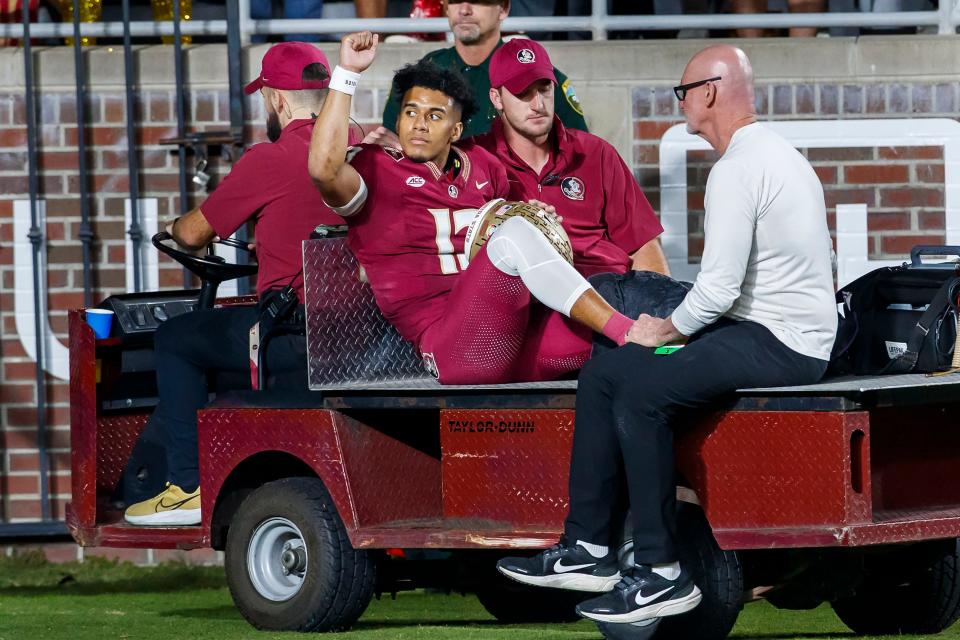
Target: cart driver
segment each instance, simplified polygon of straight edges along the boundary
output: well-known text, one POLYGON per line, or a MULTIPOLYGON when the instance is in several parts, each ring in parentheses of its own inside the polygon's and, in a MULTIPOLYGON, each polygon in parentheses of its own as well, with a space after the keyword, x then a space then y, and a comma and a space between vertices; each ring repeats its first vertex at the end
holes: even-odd
MULTIPOLYGON (((294 289, 303 309, 302 243, 319 224, 343 224, 324 203, 307 172, 308 149, 315 118, 327 94, 331 68, 324 54, 310 43, 288 42, 272 46, 264 55, 260 75, 245 87, 245 93, 261 92, 266 115, 267 143, 256 144, 246 151, 215 191, 202 204, 166 227, 182 250, 193 252, 201 250, 217 237, 227 237, 249 221, 254 224, 255 246, 259 265, 257 281, 258 304, 193 311, 173 318, 161 325, 155 335, 156 369, 159 401, 144 430, 165 447, 168 473, 165 486, 151 487, 156 491, 125 510, 125 521, 139 525, 197 525, 201 520, 197 436, 197 411, 209 402, 208 372, 234 372, 249 381, 248 334, 266 304, 288 284, 294 289)), ((306 386, 306 339, 301 335, 280 335, 272 340, 268 354, 268 371, 289 384, 306 386)))

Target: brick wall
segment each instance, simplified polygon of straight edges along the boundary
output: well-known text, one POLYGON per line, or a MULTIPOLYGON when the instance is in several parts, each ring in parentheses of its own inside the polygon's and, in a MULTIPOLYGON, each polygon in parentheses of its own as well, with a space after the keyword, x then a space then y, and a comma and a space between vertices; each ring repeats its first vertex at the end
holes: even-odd
MULTIPOLYGON (((35 377, 37 368, 24 350, 16 330, 14 308, 14 271, 30 265, 15 265, 13 246, 13 200, 28 198, 25 104, 22 94, 0 94, 0 338, 0 522, 35 521, 41 518, 35 377)), ((71 91, 45 93, 38 99, 40 195, 46 202, 47 278, 50 324, 60 342, 67 342, 67 310, 83 306, 83 268, 80 238, 80 208, 75 94, 71 91)), ((92 281, 94 301, 126 290, 124 204, 129 189, 125 98, 123 92, 93 92, 87 99, 87 157, 90 221, 94 235, 92 281)), ((142 198, 157 198, 161 223, 180 213, 177 147, 159 145, 159 140, 176 136, 175 93, 171 90, 148 90, 137 94, 137 148, 142 198)), ((48 375, 46 379, 47 410, 46 415, 52 517, 63 520, 65 504, 70 500, 69 413, 69 384, 48 375)), ((226 130, 230 124, 227 90, 207 89, 187 93, 186 120, 192 130, 226 130)), ((363 125, 370 125, 382 109, 384 90, 358 90, 353 118, 363 125)), ((246 140, 265 140, 263 104, 258 94, 247 98, 246 140)), ((146 562, 174 555, 143 550, 86 550, 86 553, 146 562)), ((183 270, 165 256, 160 256, 160 285, 165 288, 181 288, 183 270)), ((230 163, 218 156, 210 158, 211 188, 229 169, 230 163)), ((52 558, 73 559, 82 555, 75 545, 48 547, 52 558)), ((206 193, 188 180, 189 207, 201 203, 206 193)), ((192 552, 190 558, 210 559, 204 553, 192 552)), ((187 165, 192 173, 194 160, 188 156, 187 165)))
MULTIPOLYGON (((802 149, 823 183, 831 233, 835 236, 835 205, 865 203, 868 208, 868 257, 872 259, 896 259, 908 257, 912 245, 945 243, 944 162, 942 147, 844 147, 839 140, 837 148, 802 149)), ((758 84, 756 94, 756 110, 762 120, 835 119, 893 117, 957 117, 959 82, 934 82, 926 83, 814 84, 758 84)), ((636 175, 655 209, 659 210, 659 143, 664 131, 683 121, 670 86, 642 86, 633 89, 633 162, 636 175)), ((688 253, 692 262, 697 262, 703 247, 703 199, 707 176, 716 156, 714 152, 692 151, 688 153, 688 253)))

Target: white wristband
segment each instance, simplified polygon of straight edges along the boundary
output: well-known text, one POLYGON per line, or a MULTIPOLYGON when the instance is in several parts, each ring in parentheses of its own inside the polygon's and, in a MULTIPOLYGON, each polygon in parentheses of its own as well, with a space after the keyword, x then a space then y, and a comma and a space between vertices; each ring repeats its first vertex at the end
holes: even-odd
POLYGON ((355 93, 361 74, 349 71, 339 66, 335 67, 330 80, 329 88, 352 96, 355 93))

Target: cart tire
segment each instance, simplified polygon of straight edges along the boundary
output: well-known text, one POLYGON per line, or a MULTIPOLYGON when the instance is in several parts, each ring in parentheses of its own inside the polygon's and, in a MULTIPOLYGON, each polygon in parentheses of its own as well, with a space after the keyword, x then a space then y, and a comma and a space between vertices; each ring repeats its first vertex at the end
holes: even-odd
POLYGON ((575 612, 576 605, 595 594, 575 592, 549 588, 540 588, 521 584, 503 577, 502 580, 493 580, 488 584, 478 588, 476 594, 482 606, 501 623, 508 624, 539 623, 566 623, 575 622, 581 619, 575 612))
MULTIPOLYGON (((699 640, 722 640, 727 637, 735 624, 743 603, 743 572, 737 552, 720 550, 714 538, 709 524, 700 506, 685 502, 678 502, 677 509, 678 552, 684 569, 690 571, 694 581, 702 593, 702 600, 696 608, 682 615, 663 617, 654 631, 625 625, 597 625, 606 639, 615 640, 622 638, 652 638, 656 640, 678 640, 692 638, 699 640)), ((632 562, 632 540, 627 540, 618 551, 622 566, 627 562, 632 562)))
POLYGON ((254 626, 260 629, 299 631, 333 631, 347 629, 358 619, 368 605, 373 594, 376 568, 374 560, 368 552, 353 549, 348 540, 344 526, 323 483, 316 478, 289 478, 268 483, 250 494, 240 506, 228 532, 225 553, 225 567, 228 586, 238 610, 254 626))
POLYGON ((736 551, 723 551, 717 544, 701 506, 678 501, 678 550, 682 565, 692 573, 693 580, 703 594, 702 602, 688 613, 664 618, 653 638, 660 640, 669 640, 685 638, 696 638, 700 640, 722 640, 728 636, 735 624, 743 605, 743 576, 741 563, 736 551))
POLYGON ((960 539, 913 545, 900 552, 868 558, 863 584, 853 596, 842 598, 831 603, 836 615, 852 630, 859 635, 938 634, 960 619, 960 539), (884 575, 894 578, 883 580, 884 575))

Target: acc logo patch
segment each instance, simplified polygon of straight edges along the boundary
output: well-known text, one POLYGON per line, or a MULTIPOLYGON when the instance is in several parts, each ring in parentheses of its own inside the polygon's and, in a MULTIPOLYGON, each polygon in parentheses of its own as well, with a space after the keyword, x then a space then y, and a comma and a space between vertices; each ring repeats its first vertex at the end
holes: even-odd
POLYGON ((424 178, 419 176, 410 176, 405 180, 406 185, 411 187, 418 188, 422 187, 426 182, 424 178))
POLYGON ((573 110, 580 115, 583 116, 583 112, 582 107, 576 94, 569 78, 566 78, 560 87, 568 103, 573 110))
POLYGON ((583 183, 578 177, 566 177, 561 182, 561 188, 563 195, 572 200, 583 200, 585 188, 583 183))
POLYGON ((448 193, 451 198, 457 198, 459 193, 457 187, 454 185, 450 185, 448 188, 448 193))
POLYGON ((529 64, 535 62, 536 58, 534 53, 530 48, 525 48, 517 51, 517 59, 520 63, 525 64, 529 64))

